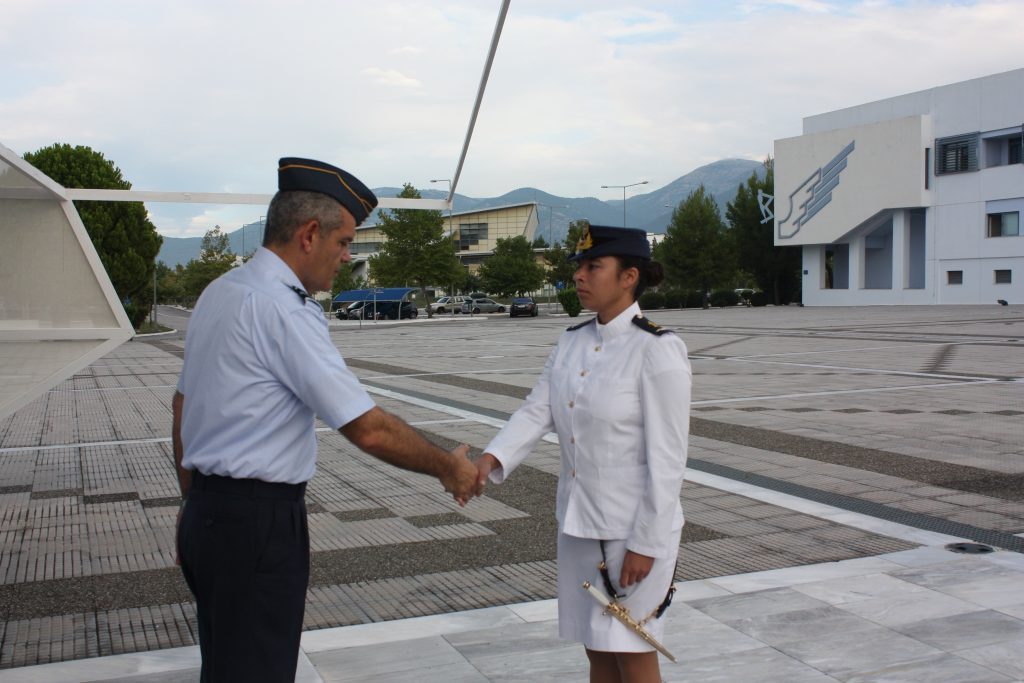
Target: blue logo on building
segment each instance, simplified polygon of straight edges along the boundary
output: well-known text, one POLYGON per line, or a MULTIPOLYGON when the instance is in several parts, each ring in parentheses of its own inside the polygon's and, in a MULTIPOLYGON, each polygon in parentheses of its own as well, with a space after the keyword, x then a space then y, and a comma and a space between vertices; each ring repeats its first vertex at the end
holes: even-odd
MULTIPOLYGON (((815 171, 789 195, 789 205, 785 217, 778 219, 778 239, 790 239, 823 208, 831 201, 832 191, 839 186, 841 172, 847 167, 847 158, 855 148, 855 141, 851 142, 825 165, 815 171), (790 222, 795 206, 799 211, 799 215, 790 222)), ((762 213, 765 218, 762 222, 766 222, 775 216, 767 205, 773 197, 759 193, 759 203, 762 213)))

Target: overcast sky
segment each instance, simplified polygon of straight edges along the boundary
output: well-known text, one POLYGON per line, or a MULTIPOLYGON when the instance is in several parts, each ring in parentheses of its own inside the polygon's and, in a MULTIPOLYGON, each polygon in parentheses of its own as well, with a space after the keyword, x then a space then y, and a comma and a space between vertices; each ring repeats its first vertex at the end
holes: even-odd
MULTIPOLYGON (((254 0, 88 1, 0 0, 0 142, 20 154, 57 142, 89 145, 113 160, 136 189, 272 193, 276 188, 276 161, 281 156, 306 156, 327 160, 356 174, 370 186, 429 185, 430 178, 453 178, 500 3, 496 0, 309 0, 286 3, 254 0)), ((925 2, 793 0, 701 1, 513 0, 458 191, 474 197, 495 196, 526 185, 564 196, 621 199, 621 192, 599 186, 650 180, 645 190, 657 188, 706 163, 731 156, 761 160, 772 151, 774 139, 800 135, 802 117, 922 89, 1022 67, 1021 37, 1024 9, 1022 0, 925 2)), ((263 214, 261 207, 205 207, 150 204, 151 217, 165 236, 198 236, 215 224, 232 229, 263 214)))

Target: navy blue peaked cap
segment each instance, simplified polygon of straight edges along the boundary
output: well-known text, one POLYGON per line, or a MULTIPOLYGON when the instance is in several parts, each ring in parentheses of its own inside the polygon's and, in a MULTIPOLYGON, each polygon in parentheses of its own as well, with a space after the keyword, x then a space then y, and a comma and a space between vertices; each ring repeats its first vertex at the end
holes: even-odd
POLYGON ((378 204, 377 196, 352 174, 324 162, 309 159, 288 157, 280 159, 278 173, 279 191, 309 191, 325 194, 335 199, 353 215, 357 225, 361 224, 378 204))
POLYGON ((632 256, 647 260, 651 260, 651 249, 645 231, 636 229, 591 225, 584 230, 577 244, 577 251, 567 259, 573 261, 610 255, 621 256, 632 256))

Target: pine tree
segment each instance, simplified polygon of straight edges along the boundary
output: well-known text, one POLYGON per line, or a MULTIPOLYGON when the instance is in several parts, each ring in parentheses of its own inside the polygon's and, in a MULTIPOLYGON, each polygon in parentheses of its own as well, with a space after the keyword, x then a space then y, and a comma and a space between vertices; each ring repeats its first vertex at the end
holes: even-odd
POLYGON ((715 199, 701 185, 688 196, 673 212, 672 219, 665 236, 657 250, 659 258, 663 259, 668 283, 682 289, 699 289, 703 294, 706 308, 708 294, 714 286, 729 284, 735 270, 735 257, 732 241, 727 233, 715 199))
POLYGON ((773 159, 765 160, 766 173, 761 180, 754 172, 744 185, 740 185, 734 200, 727 205, 726 216, 735 240, 738 266, 752 276, 760 289, 771 297, 774 304, 784 304, 794 300, 800 291, 802 254, 800 247, 779 247, 774 244, 774 221, 763 222, 758 199, 759 189, 763 194, 774 195, 774 182, 773 159))

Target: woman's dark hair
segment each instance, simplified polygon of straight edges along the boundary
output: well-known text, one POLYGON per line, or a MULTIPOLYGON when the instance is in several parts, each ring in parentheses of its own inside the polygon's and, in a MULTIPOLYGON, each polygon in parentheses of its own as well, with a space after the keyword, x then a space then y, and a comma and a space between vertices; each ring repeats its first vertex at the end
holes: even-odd
POLYGON ((659 262, 634 256, 614 256, 619 263, 621 271, 631 268, 637 268, 639 275, 638 280, 633 292, 634 301, 638 300, 648 287, 656 286, 662 282, 664 277, 664 268, 659 262))

